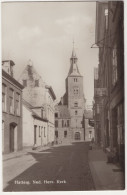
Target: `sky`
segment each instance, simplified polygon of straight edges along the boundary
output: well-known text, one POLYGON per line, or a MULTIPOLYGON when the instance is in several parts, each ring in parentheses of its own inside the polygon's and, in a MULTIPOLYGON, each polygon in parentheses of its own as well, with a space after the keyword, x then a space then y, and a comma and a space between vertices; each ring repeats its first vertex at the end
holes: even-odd
POLYGON ((70 59, 72 51, 73 45, 73 39, 75 43, 74 45, 77 57, 78 57, 78 64, 79 70, 81 74, 84 78, 83 82, 84 90, 84 94, 87 101, 87 106, 92 104, 94 88, 94 67, 98 67, 98 49, 92 48, 91 47, 95 42, 96 2, 16 2, 10 3, 3 3, 2 6, 2 60, 13 60, 15 64, 14 71, 14 75, 16 79, 18 79, 30 59, 33 63, 33 65, 42 78, 47 84, 52 86, 58 100, 64 95, 65 91, 65 80, 68 74, 70 66, 70 59))

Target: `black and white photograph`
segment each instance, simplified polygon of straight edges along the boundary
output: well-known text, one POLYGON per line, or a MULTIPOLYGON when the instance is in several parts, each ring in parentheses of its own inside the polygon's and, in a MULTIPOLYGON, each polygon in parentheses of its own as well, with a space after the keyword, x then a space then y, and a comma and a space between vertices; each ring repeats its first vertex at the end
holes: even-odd
POLYGON ((125 78, 125 42, 124 33, 125 21, 124 17, 125 5, 125 1, 102 1, 5 1, 1 2, 1 91, 2 111, 1 131, 2 147, 1 151, 2 155, 2 192, 24 192, 69 191, 125 191, 125 78))

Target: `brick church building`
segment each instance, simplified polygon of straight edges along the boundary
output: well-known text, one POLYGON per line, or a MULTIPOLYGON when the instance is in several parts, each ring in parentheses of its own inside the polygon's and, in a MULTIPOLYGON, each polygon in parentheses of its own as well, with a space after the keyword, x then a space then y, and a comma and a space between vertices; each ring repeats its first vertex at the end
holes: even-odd
POLYGON ((58 141, 58 143, 63 133, 64 139, 65 141, 65 137, 68 142, 78 141, 76 140, 84 141, 85 139, 84 119, 85 101, 85 99, 83 89, 83 76, 80 74, 77 63, 78 59, 76 56, 76 54, 74 49, 73 47, 72 54, 72 55, 70 59, 70 69, 67 77, 65 81, 66 87, 66 91, 64 95, 61 99, 60 103, 57 105, 56 105, 55 124, 57 124, 57 128, 56 126, 55 131, 56 138, 58 141), (61 121, 64 125, 64 120, 66 120, 67 116, 67 114, 65 113, 60 113, 62 112, 66 112, 64 111, 68 109, 68 120, 70 121, 66 128, 64 127, 66 126, 63 127, 65 132, 62 133, 61 125, 61 121), (67 109, 63 109, 64 106, 67 109), (62 109, 60 109, 60 105, 62 108, 62 109))

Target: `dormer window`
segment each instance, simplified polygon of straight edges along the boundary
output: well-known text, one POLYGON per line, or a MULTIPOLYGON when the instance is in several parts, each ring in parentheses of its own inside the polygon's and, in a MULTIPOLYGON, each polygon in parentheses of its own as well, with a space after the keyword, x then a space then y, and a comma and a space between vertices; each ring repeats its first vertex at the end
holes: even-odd
POLYGON ((13 61, 11 60, 4 60, 6 61, 2 61, 2 69, 7 72, 7 73, 13 77, 13 66, 15 65, 13 61))

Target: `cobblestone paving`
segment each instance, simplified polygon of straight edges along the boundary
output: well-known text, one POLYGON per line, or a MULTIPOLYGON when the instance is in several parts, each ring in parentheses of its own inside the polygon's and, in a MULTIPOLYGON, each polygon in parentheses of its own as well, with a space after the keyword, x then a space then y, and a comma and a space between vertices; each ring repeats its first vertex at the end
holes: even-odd
MULTIPOLYGON (((93 181, 90 170, 88 160, 88 143, 82 142, 78 143, 75 143, 71 145, 65 146, 54 147, 45 151, 41 151, 38 153, 30 153, 27 155, 31 155, 35 158, 36 162, 35 164, 31 166, 26 170, 9 182, 7 187, 3 190, 6 191, 74 191, 95 190, 94 186, 93 181)), ((18 164, 16 168, 14 169, 18 168, 18 164)))

